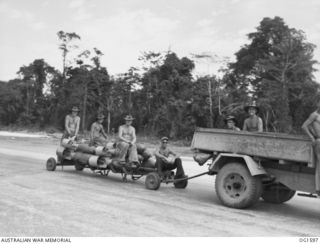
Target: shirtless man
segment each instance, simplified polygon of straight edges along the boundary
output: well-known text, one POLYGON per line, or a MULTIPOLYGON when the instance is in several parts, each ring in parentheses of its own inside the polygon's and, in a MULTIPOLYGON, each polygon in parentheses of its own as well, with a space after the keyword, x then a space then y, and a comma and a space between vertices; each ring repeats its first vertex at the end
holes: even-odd
POLYGON ((227 116, 225 120, 226 125, 227 123, 227 128, 231 130, 237 131, 241 131, 239 130, 241 129, 236 126, 237 122, 235 118, 236 117, 229 115, 231 116, 227 116))
POLYGON ((128 154, 128 161, 131 162, 139 162, 138 158, 136 142, 136 137, 135 128, 131 126, 132 122, 134 119, 131 115, 127 115, 124 119, 126 120, 125 124, 120 126, 119 128, 119 132, 118 136, 119 138, 119 142, 117 143, 117 147, 119 151, 119 161, 122 162, 126 162, 126 157, 128 154))
POLYGON ((97 121, 92 124, 91 127, 90 134, 91 144, 94 146, 106 146, 107 142, 107 135, 104 130, 102 123, 104 118, 105 118, 104 115, 98 115, 97 117, 97 121))
POLYGON ((257 114, 259 111, 259 109, 255 103, 251 103, 244 108, 247 113, 249 114, 249 118, 247 118, 244 122, 243 127, 243 131, 256 132, 263 132, 263 123, 261 118, 257 116, 257 114))
POLYGON ((72 109, 72 113, 67 115, 65 119, 65 129, 62 139, 66 138, 70 138, 71 137, 74 141, 78 135, 80 123, 80 118, 78 115, 79 110, 75 105, 72 109))
POLYGON ((319 197, 320 195, 320 100, 317 105, 317 110, 312 113, 307 120, 303 123, 302 128, 305 132, 310 138, 313 144, 314 150, 316 156, 315 175, 316 191, 319 197))

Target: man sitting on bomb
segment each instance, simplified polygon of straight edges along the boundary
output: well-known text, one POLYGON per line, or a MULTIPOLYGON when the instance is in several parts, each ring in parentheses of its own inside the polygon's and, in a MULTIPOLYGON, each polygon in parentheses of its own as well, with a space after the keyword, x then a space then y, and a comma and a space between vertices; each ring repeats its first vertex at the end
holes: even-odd
POLYGON ((156 161, 156 166, 158 170, 160 177, 164 177, 164 171, 167 171, 177 169, 176 172, 175 178, 177 179, 179 178, 183 178, 187 177, 184 172, 181 159, 174 152, 169 149, 167 145, 169 140, 168 137, 162 137, 160 147, 155 151, 156 161))
POLYGON ((97 120, 91 125, 90 136, 90 144, 94 146, 106 146, 108 141, 107 140, 107 135, 105 132, 102 124, 105 117, 101 114, 100 113, 97 117, 97 120))

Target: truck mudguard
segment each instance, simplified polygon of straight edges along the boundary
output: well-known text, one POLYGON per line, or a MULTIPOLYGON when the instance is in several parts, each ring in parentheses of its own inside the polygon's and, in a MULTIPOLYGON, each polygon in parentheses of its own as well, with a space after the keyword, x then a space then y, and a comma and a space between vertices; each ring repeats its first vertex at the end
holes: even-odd
POLYGON ((212 172, 217 173, 225 164, 230 163, 241 163, 245 164, 248 168, 249 171, 252 176, 261 175, 266 175, 267 173, 262 166, 257 163, 253 158, 247 155, 236 154, 232 153, 220 153, 214 160, 210 167, 209 168, 210 172, 212 172))

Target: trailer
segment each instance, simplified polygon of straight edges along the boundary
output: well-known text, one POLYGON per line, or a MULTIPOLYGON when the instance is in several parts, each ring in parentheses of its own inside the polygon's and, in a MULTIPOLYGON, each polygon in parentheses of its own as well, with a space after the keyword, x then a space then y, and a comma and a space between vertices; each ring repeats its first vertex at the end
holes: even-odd
POLYGON ((259 133, 218 129, 197 128, 194 134, 191 147, 195 152, 194 158, 201 166, 209 161, 208 175, 216 175, 215 188, 219 200, 226 206, 234 208, 246 208, 251 206, 257 202, 260 197, 267 202, 279 204, 288 201, 295 195, 296 191, 305 192, 305 195, 312 196, 316 193, 316 179, 315 168, 317 163, 314 155, 312 143, 309 139, 303 136, 292 135, 277 133, 269 133, 265 132, 259 133))
POLYGON ((158 190, 161 183, 167 183, 165 184, 173 183, 175 188, 186 188, 188 184, 188 178, 177 178, 173 171, 166 171, 160 176, 155 165, 156 160, 147 148, 140 144, 137 147, 139 162, 129 162, 128 159, 124 162, 120 162, 116 159, 118 154, 115 143, 109 143, 104 146, 91 146, 87 144, 81 144, 69 139, 63 139, 57 149, 56 152, 57 157, 50 157, 46 162, 46 169, 49 171, 55 171, 57 166, 62 168, 69 166, 74 166, 75 170, 82 171, 87 168, 93 172, 101 175, 108 176, 110 172, 121 175, 123 182, 127 182, 127 177, 131 177, 133 181, 137 180, 145 176, 145 185, 147 189, 154 190, 158 190))

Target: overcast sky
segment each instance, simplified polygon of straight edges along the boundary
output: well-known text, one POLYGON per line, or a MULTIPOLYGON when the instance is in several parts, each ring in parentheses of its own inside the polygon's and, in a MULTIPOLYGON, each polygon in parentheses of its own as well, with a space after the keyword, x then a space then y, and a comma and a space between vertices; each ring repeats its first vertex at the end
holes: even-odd
MULTIPOLYGON (((111 75, 127 71, 128 67, 138 65, 138 58, 142 51, 165 51, 169 49, 177 53, 179 57, 186 56, 190 57, 191 53, 211 52, 221 56, 227 56, 234 60, 234 54, 241 46, 247 42, 246 34, 253 32, 263 17, 281 16, 289 26, 303 30, 306 34, 308 41, 318 46, 315 51, 315 59, 320 61, 320 0, 174 0, 69 0, 0 0, 0 80, 7 80, 15 78, 19 67, 30 64, 34 59, 42 58, 51 65, 61 70, 62 65, 60 52, 56 33, 60 30, 68 32, 75 32, 81 36, 81 48, 90 48, 97 47, 105 54, 101 62, 108 70, 111 75)), ((199 64, 197 72, 202 75, 206 71, 215 72, 214 67, 199 64)), ((316 79, 320 83, 320 72, 316 72, 316 79)))

